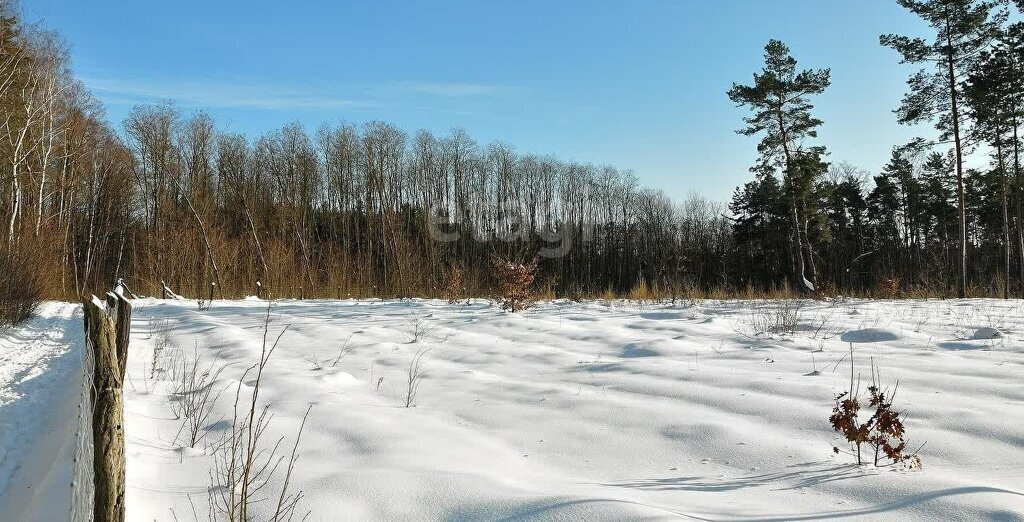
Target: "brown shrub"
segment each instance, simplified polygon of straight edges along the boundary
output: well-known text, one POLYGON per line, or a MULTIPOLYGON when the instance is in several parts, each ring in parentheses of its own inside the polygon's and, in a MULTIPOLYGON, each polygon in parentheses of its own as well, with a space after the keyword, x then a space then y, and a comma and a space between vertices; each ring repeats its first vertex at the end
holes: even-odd
MULTIPOLYGON (((853 382, 853 356, 851 347, 851 389, 839 394, 835 399, 835 405, 829 420, 834 430, 842 435, 853 446, 858 465, 863 463, 862 448, 865 444, 874 449, 874 465, 878 467, 885 458, 893 464, 908 463, 913 467, 920 467, 920 459, 916 453, 908 453, 902 412, 892 409, 892 403, 895 392, 889 393, 880 387, 874 367, 872 367, 872 384, 868 388, 869 407, 873 407, 874 411, 870 418, 860 423, 859 416, 862 406, 853 382)), ((839 453, 840 449, 834 446, 832 451, 839 453)))
POLYGON ((898 296, 900 292, 900 281, 895 278, 887 278, 879 282, 877 286, 876 291, 879 297, 892 299, 898 296))
POLYGON ((444 296, 447 300, 449 304, 455 304, 460 301, 463 295, 463 272, 461 268, 454 265, 449 271, 444 292, 444 296))
POLYGON ((37 308, 41 297, 41 293, 36 275, 31 262, 25 255, 20 255, 16 252, 0 252, 0 327, 5 327, 17 324, 31 317, 37 308))
POLYGON ((492 257, 492 276, 497 284, 503 309, 513 312, 519 311, 528 306, 531 299, 530 287, 536 276, 538 265, 538 257, 528 263, 516 262, 506 259, 492 257))

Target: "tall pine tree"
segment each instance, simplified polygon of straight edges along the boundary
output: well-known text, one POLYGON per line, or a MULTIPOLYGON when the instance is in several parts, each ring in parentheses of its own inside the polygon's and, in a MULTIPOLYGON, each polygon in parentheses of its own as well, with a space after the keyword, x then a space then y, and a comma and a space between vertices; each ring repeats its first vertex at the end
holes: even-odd
POLYGON ((765 48, 765 65, 761 73, 755 73, 753 85, 734 84, 727 95, 735 103, 751 110, 754 114, 743 119, 748 126, 736 132, 749 136, 764 134, 759 146, 760 162, 751 171, 764 172, 781 168, 783 175, 783 189, 788 199, 794 286, 809 291, 815 291, 814 252, 810 235, 813 208, 812 193, 815 181, 828 166, 820 159, 825 155, 825 148, 820 146, 804 148, 804 139, 817 137, 817 129, 823 122, 811 114, 813 106, 809 100, 810 96, 823 93, 830 85, 830 69, 796 71, 797 61, 790 54, 789 48, 782 41, 770 40, 765 48))

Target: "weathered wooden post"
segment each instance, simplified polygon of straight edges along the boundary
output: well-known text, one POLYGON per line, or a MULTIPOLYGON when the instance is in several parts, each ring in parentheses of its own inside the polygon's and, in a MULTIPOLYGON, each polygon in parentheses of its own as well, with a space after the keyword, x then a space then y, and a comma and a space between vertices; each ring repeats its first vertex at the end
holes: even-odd
MULTIPOLYGON (((87 345, 93 350, 95 364, 93 388, 93 418, 94 522, 123 522, 125 518, 125 463, 123 397, 122 393, 125 357, 119 358, 119 337, 116 323, 107 312, 102 301, 95 297, 83 301, 84 323, 87 345)), ((115 298, 121 310, 126 311, 118 314, 119 323, 124 317, 130 325, 130 306, 123 297, 115 298)), ((127 336, 122 348, 127 351, 127 336)), ((129 328, 125 329, 126 336, 129 328)))
POLYGON ((108 292, 106 295, 106 301, 108 314, 114 318, 115 325, 116 345, 116 352, 119 364, 119 371, 123 382, 123 380, 126 370, 127 353, 130 334, 132 308, 130 302, 122 295, 115 292, 108 292))
POLYGON ((167 291, 168 290, 165 281, 161 280, 160 282, 161 286, 161 297, 162 299, 166 299, 168 298, 167 291))
POLYGON ((256 294, 255 294, 258 299, 262 299, 263 298, 262 293, 262 286, 261 281, 257 280, 255 284, 255 290, 256 294))
POLYGON ((116 348, 122 385, 125 377, 131 329, 132 306, 127 298, 120 294, 116 294, 117 298, 115 327, 116 331, 116 348))
POLYGON ((210 307, 211 306, 212 308, 212 302, 214 298, 214 292, 216 288, 216 284, 215 282, 211 282, 209 292, 209 297, 208 302, 210 307))

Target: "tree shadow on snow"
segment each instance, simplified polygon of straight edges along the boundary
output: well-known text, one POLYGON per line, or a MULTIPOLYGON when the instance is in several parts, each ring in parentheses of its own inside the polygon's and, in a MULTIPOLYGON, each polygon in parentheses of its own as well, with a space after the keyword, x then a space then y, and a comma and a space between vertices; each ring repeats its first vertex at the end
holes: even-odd
POLYGON ((838 466, 830 464, 812 463, 790 465, 783 471, 756 474, 737 478, 706 478, 694 476, 675 477, 651 479, 603 484, 608 486, 657 491, 684 491, 713 492, 730 491, 756 487, 777 485, 773 490, 790 490, 816 486, 831 482, 861 477, 863 474, 858 467, 846 465, 838 466))
POLYGON ((947 350, 957 351, 974 350, 983 350, 991 348, 986 345, 980 345, 976 343, 972 343, 967 341, 947 341, 938 343, 938 347, 947 350))
MULTIPOLYGON (((877 515, 909 509, 926 502, 959 495, 991 493, 1019 496, 1024 497, 1024 493, 994 487, 980 486, 964 486, 933 491, 911 495, 892 501, 864 507, 846 510, 839 510, 816 513, 774 515, 763 517, 729 518, 733 520, 768 522, 822 520, 877 515)), ((1018 520, 1018 514, 992 510, 984 515, 989 520, 1018 520)), ((709 521, 719 519, 704 518, 709 521)))
MULTIPOLYGON (((720 479, 696 477, 680 477, 651 479, 603 484, 608 486, 656 491, 722 492, 758 487, 768 487, 775 491, 795 490, 827 483, 862 477, 866 474, 862 469, 851 465, 839 466, 810 462, 789 466, 786 470, 731 479, 720 479)), ((766 522, 819 520, 878 515, 908 509, 927 502, 953 496, 971 494, 997 494, 1024 497, 1024 493, 1000 488, 983 486, 963 486, 909 495, 895 500, 853 509, 805 513, 780 514, 761 516, 741 516, 705 517, 690 515, 693 519, 711 521, 726 520, 757 521, 766 522)), ((991 511, 985 515, 992 520, 1017 520, 1012 514, 999 511, 991 511)))
MULTIPOLYGON (((804 521, 885 516, 892 519, 899 510, 910 509, 924 503, 949 497, 971 494, 998 494, 1020 496, 1024 497, 1024 493, 999 488, 980 486, 965 486, 909 495, 896 500, 858 508, 805 513, 777 514, 763 516, 733 515, 726 513, 710 516, 687 513, 626 500, 602 498, 552 498, 517 504, 488 504, 461 507, 443 519, 448 520, 470 520, 483 519, 504 521, 525 520, 616 518, 650 518, 657 512, 662 516, 671 514, 687 519, 715 522, 729 520, 733 521, 754 522, 804 521)), ((1018 520, 1018 516, 1014 513, 993 509, 984 514, 985 518, 993 520, 1018 520)))
POLYGON ((636 344, 632 343, 624 346, 620 355, 621 358, 631 358, 654 357, 662 355, 658 351, 636 344))

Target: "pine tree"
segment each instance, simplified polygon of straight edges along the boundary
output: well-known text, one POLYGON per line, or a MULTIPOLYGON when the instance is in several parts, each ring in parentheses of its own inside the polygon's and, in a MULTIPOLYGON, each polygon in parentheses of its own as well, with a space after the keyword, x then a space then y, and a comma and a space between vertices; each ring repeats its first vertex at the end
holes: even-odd
POLYGON ((819 185, 817 191, 821 196, 822 216, 825 222, 832 247, 826 265, 831 268, 831 281, 843 284, 843 288, 853 288, 859 285, 863 288, 862 267, 874 253, 866 250, 865 229, 867 210, 863 189, 867 176, 865 172, 848 163, 842 163, 830 169, 829 174, 819 185))
MULTIPOLYGON (((1010 25, 1005 32, 1001 43, 1007 51, 1010 73, 1008 79, 1012 82, 1008 89, 1011 103, 1010 112, 1012 139, 1010 146, 1012 150, 1014 177, 1015 221, 1017 232, 1017 243, 1019 256, 1018 265, 1018 280, 1024 285, 1024 191, 1024 175, 1021 163, 1021 141, 1019 133, 1019 126, 1024 116, 1024 22, 1018 22, 1010 25)), ((1017 5, 1024 11, 1024 0, 1020 0, 1017 5)))
POLYGON ((811 114, 813 106, 809 100, 810 96, 823 93, 830 86, 830 69, 796 71, 797 61, 790 54, 789 48, 782 41, 770 40, 765 48, 765 65, 761 73, 755 73, 753 85, 734 84, 728 93, 730 100, 751 110, 754 114, 743 119, 748 126, 736 132, 749 136, 764 134, 758 146, 761 162, 751 170, 763 171, 781 168, 783 175, 783 188, 788 198, 794 286, 809 291, 815 291, 814 253, 809 232, 812 216, 811 193, 816 180, 828 167, 821 159, 825 154, 825 148, 820 146, 804 148, 804 139, 817 137, 817 129, 823 122, 811 114))
POLYGON ((787 237, 784 232, 789 221, 785 196, 777 178, 769 172, 757 173, 755 180, 745 184, 743 188, 735 191, 730 207, 734 218, 732 232, 743 265, 742 278, 741 283, 754 284, 758 282, 769 282, 773 285, 778 283, 779 272, 785 275, 783 254, 786 250, 787 237))
POLYGON ((939 264, 941 269, 940 276, 943 280, 949 270, 952 257, 950 250, 951 239, 956 233, 956 198, 953 160, 952 156, 933 152, 926 159, 923 165, 921 179, 923 212, 930 218, 924 225, 925 245, 931 250, 939 250, 942 254, 939 264))
POLYGON ((875 248, 885 248, 890 255, 899 252, 900 234, 900 228, 899 219, 901 207, 899 186, 891 171, 892 165, 891 163, 884 169, 882 174, 874 176, 874 186, 868 196, 867 200, 874 223, 875 248))
POLYGON ((997 192, 1000 196, 1002 237, 1001 241, 1004 254, 1004 274, 1002 291, 1004 299, 1009 297, 1010 251, 1009 196, 1009 182, 1006 164, 1006 153, 1009 149, 1010 128, 1014 126, 1015 101, 1013 94, 1013 86, 1016 80, 1008 50, 1001 46, 989 52, 983 51, 970 74, 965 89, 965 99, 975 123, 974 140, 987 143, 993 148, 997 192))
POLYGON ((1002 7, 1006 0, 985 1, 971 0, 896 0, 900 5, 922 18, 935 30, 936 38, 930 42, 924 39, 891 34, 880 36, 880 43, 899 52, 903 63, 932 65, 932 69, 924 68, 908 79, 909 92, 896 112, 900 123, 911 124, 938 119, 937 126, 945 138, 953 139, 956 167, 960 230, 959 235, 960 257, 958 295, 965 298, 967 289, 967 239, 963 157, 965 148, 963 127, 965 123, 961 101, 964 79, 978 58, 978 50, 987 47, 998 34, 1001 25, 1008 15, 1002 7))

